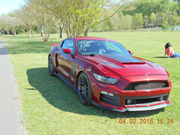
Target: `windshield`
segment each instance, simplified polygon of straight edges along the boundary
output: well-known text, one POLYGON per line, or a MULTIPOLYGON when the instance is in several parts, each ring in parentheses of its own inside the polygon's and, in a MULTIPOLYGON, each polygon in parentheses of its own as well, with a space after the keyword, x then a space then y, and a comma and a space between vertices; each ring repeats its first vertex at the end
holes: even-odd
POLYGON ((120 44, 114 41, 97 40, 80 40, 77 42, 79 54, 82 55, 95 55, 112 54, 117 54, 126 55, 130 55, 128 51, 120 44))

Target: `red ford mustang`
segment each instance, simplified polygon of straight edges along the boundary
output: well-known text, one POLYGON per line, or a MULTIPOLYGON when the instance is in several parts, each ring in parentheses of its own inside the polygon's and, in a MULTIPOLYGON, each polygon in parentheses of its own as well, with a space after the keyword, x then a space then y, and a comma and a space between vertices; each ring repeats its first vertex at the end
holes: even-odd
POLYGON ((48 59, 48 71, 49 75, 56 75, 63 80, 74 89, 78 96, 82 104, 87 105, 93 104, 104 108, 122 112, 129 111, 144 111, 157 109, 165 107, 171 104, 169 99, 169 95, 171 88, 171 82, 169 79, 169 74, 166 69, 159 65, 149 61, 139 58, 132 56, 131 52, 126 50, 121 44, 115 41, 107 39, 102 38, 88 37, 77 37, 73 38, 69 38, 64 40, 60 43, 52 43, 48 59))

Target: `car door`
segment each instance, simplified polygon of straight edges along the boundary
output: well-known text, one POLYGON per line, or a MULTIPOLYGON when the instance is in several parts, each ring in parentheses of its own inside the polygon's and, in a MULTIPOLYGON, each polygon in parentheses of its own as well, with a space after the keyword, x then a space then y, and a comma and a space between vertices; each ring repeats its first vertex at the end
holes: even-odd
POLYGON ((53 47, 55 46, 51 47, 50 53, 51 52, 52 59, 55 67, 57 68, 58 66, 57 58, 59 53, 61 50, 61 45, 62 45, 64 41, 61 41, 57 47, 53 47))
POLYGON ((57 58, 58 56, 57 60, 58 64, 58 68, 65 77, 66 75, 66 79, 67 78, 71 81, 73 82, 74 81, 74 77, 75 73, 74 68, 75 62, 74 64, 75 58, 74 56, 76 52, 75 49, 75 44, 73 39, 68 39, 66 40, 65 40, 61 46, 61 48, 59 52, 57 58), (71 49, 71 54, 63 52, 63 49, 71 49))

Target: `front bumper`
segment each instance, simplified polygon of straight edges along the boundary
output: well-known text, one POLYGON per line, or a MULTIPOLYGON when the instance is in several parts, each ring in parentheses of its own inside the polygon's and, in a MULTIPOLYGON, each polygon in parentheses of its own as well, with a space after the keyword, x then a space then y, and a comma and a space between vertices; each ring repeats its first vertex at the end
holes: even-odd
MULTIPOLYGON (((171 103, 169 99, 169 95, 171 88, 171 84, 170 80, 168 80, 168 77, 164 76, 153 76, 148 80, 156 81, 154 80, 158 80, 158 78, 161 78, 161 80, 167 81, 169 82, 169 87, 156 89, 140 90, 136 90, 130 91, 122 89, 122 86, 125 84, 122 79, 122 84, 114 85, 109 85, 98 83, 94 83, 95 79, 92 84, 93 96, 93 104, 102 108, 112 110, 121 112, 130 111, 145 111, 154 110, 166 107, 170 105, 171 105, 171 103), (134 102, 128 105, 126 101, 128 99, 132 99, 130 100, 134 102), (102 90, 104 94, 105 92, 109 93, 109 96, 107 95, 102 97, 102 90), (114 99, 110 97, 110 96, 115 95, 114 99), (119 100, 118 98, 119 96, 119 100)), ((146 77, 142 77, 138 78, 136 76, 136 79, 139 81, 143 81, 148 79, 146 77)), ((135 78, 134 77, 129 77, 128 80, 129 83, 135 82, 135 78)))

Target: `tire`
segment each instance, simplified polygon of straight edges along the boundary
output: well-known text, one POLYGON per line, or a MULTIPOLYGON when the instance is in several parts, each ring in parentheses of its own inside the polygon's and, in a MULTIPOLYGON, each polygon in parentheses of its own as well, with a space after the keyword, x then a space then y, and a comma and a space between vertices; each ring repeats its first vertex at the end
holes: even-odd
POLYGON ((78 83, 77 87, 78 87, 77 89, 78 95, 80 102, 84 105, 91 105, 92 98, 92 94, 91 85, 88 77, 85 73, 81 73, 78 78, 78 83))
POLYGON ((53 61, 51 56, 49 56, 48 61, 48 73, 50 76, 54 76, 54 66, 53 61))

